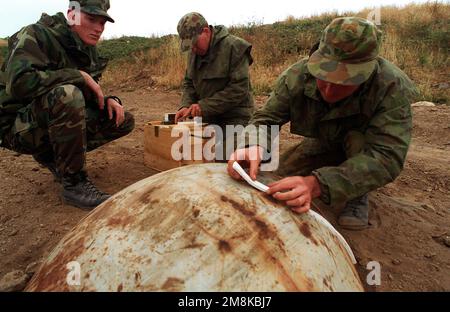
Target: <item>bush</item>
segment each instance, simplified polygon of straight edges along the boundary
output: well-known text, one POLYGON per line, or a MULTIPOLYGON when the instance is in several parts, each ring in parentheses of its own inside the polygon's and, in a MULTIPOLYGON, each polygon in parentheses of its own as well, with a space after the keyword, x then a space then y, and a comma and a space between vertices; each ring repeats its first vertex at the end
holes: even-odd
POLYGON ((114 60, 129 56, 134 53, 140 51, 145 51, 151 48, 155 48, 159 47, 164 40, 163 38, 153 38, 137 37, 122 37, 120 38, 101 41, 98 46, 99 52, 102 57, 105 57, 111 60, 114 60))

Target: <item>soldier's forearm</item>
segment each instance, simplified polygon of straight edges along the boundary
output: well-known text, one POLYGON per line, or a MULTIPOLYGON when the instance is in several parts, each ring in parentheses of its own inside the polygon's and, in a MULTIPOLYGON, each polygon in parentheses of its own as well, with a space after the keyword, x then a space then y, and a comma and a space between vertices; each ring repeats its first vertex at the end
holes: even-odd
POLYGON ((7 92, 18 100, 34 98, 42 95, 48 92, 58 85, 69 84, 80 85, 84 85, 84 79, 80 72, 75 69, 62 69, 54 71, 37 71, 27 72, 19 76, 19 78, 11 77, 7 87, 7 92))

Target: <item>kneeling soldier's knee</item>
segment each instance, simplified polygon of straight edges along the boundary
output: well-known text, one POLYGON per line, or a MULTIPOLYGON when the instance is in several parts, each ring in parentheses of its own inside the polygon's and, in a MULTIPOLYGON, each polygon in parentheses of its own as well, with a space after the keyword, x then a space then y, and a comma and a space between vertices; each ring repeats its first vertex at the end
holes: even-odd
POLYGON ((85 101, 84 96, 81 90, 74 85, 68 84, 66 85, 59 86, 53 89, 48 93, 46 97, 46 101, 48 106, 49 116, 50 120, 57 120, 61 122, 65 120, 69 120, 72 122, 77 122, 81 121, 85 119, 85 101))
POLYGON ((47 100, 50 107, 53 108, 60 106, 67 107, 76 108, 85 107, 85 101, 84 96, 81 90, 75 85, 68 84, 66 85, 58 86, 50 91, 47 97, 47 100))

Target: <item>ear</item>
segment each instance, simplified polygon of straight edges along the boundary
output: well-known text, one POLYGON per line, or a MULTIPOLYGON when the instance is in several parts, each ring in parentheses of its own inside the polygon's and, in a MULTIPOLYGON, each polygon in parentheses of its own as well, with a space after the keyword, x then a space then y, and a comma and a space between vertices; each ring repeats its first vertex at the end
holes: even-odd
POLYGON ((67 20, 69 25, 72 26, 74 23, 73 22, 75 18, 75 15, 74 10, 73 10, 69 8, 67 12, 67 20))
POLYGON ((69 8, 67 12, 67 19, 69 26, 80 25, 81 23, 81 15, 75 10, 69 8))
POLYGON ((210 33, 211 35, 211 29, 207 26, 204 27, 202 32, 203 32, 209 35, 210 33))

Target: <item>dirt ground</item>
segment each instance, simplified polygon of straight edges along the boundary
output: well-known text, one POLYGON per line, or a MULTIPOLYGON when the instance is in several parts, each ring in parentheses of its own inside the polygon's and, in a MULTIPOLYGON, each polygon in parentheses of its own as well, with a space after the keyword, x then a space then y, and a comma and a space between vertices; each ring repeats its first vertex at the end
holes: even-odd
MULTIPOLYGON (((444 106, 414 108, 414 139, 404 171, 395 182, 371 194, 370 201, 372 209, 370 218, 371 228, 363 232, 353 232, 342 230, 335 223, 338 208, 322 207, 321 212, 340 230, 352 247, 357 258, 359 272, 364 273, 368 262, 377 261, 381 264, 382 284, 372 291, 450 291, 450 107, 444 106)), ((5 150, 0 150, 0 240, 0 278, 12 270, 24 270, 30 264, 44 259, 66 233, 78 223, 88 213, 63 204, 59 196, 61 189, 47 170, 39 167, 30 156, 21 155, 5 150)), ((92 179, 104 192, 115 193, 140 180, 156 173, 143 165, 143 131, 146 121, 162 119, 163 113, 173 111, 178 107, 180 93, 168 92, 148 88, 139 91, 125 90, 114 92, 123 99, 126 106, 136 117, 136 130, 130 135, 88 154, 87 168, 92 179)), ((299 137, 290 135, 284 128, 282 144, 284 148, 298 141, 299 137)), ((257 98, 258 105, 263 104, 264 98, 257 98)), ((366 275, 361 273, 362 282, 366 281, 366 275)))

